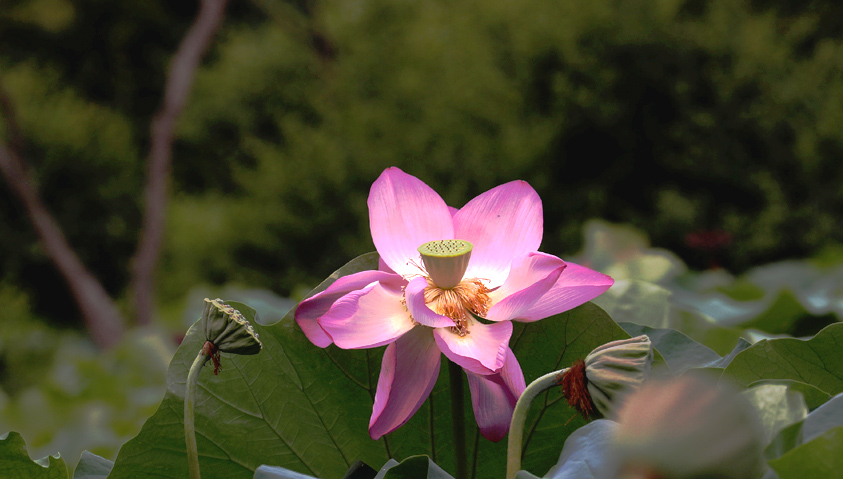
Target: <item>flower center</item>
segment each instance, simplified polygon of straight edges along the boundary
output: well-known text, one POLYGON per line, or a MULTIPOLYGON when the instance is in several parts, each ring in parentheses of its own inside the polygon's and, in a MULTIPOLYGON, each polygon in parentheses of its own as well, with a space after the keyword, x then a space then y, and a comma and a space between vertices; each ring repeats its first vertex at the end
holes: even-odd
POLYGON ((467 268, 473 247, 471 243, 463 240, 451 239, 433 241, 422 244, 418 249, 428 275, 435 285, 443 289, 454 288, 460 283, 467 268))
POLYGON ((453 320, 457 324, 449 330, 462 337, 469 334, 469 326, 473 320, 469 312, 481 317, 485 316, 489 309, 490 299, 488 295, 489 289, 478 279, 465 279, 458 283, 455 287, 446 289, 438 286, 431 278, 427 278, 428 285, 424 292, 426 304, 434 311, 453 320))
POLYGON ((490 301, 488 294, 490 290, 477 278, 463 279, 469 262, 473 245, 465 240, 452 239, 426 242, 418 248, 426 273, 427 286, 424 291, 425 302, 432 310, 455 321, 456 325, 448 329, 462 337, 469 334, 469 325, 473 320, 469 312, 482 317, 488 312, 490 301))

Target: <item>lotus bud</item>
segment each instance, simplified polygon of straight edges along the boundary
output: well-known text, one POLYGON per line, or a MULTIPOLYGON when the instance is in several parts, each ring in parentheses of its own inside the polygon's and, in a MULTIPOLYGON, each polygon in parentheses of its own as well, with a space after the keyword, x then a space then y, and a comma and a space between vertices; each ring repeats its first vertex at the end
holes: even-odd
POLYGON ((202 317, 206 341, 201 350, 214 361, 215 368, 216 375, 220 369, 219 352, 225 352, 244 355, 252 355, 260 352, 262 345, 253 327, 238 310, 219 299, 210 300, 206 298, 202 317))
POLYGON ((653 477, 686 478, 715 477, 722 479, 750 479, 759 477, 763 471, 762 442, 763 435, 756 412, 749 402, 734 391, 703 378, 686 375, 666 382, 649 382, 628 398, 617 414, 618 427, 613 437, 610 452, 615 473, 609 477, 627 479, 653 477))
POLYGON ((194 399, 199 373, 209 359, 213 361, 215 376, 220 371, 220 353, 225 352, 246 355, 252 355, 261 352, 262 345, 254 329, 241 313, 231 305, 219 299, 210 300, 206 298, 205 305, 201 319, 206 340, 190 368, 188 372, 184 404, 184 421, 186 452, 190 479, 201 479, 198 457, 198 447, 195 435, 194 412, 194 399))
POLYGON ((645 334, 634 338, 609 342, 593 350, 585 359, 576 361, 571 367, 544 375, 533 381, 524 391, 515 406, 510 426, 507 453, 507 479, 514 479, 521 468, 521 458, 524 427, 531 403, 539 393, 560 385, 569 404, 576 409, 586 418, 602 415, 609 416, 619 407, 625 396, 639 387, 649 374, 653 359, 653 348, 649 339, 645 334))
POLYGON ((582 360, 576 362, 563 374, 561 382, 563 393, 571 406, 578 410, 585 417, 611 417, 613 412, 620 406, 625 396, 639 387, 648 376, 653 362, 653 348, 650 340, 645 334, 632 338, 609 342, 595 349, 582 360))

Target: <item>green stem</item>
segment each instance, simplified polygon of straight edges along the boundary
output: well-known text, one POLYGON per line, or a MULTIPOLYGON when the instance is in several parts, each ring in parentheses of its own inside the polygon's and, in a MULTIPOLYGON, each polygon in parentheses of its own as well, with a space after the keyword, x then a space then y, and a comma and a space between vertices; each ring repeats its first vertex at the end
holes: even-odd
POLYGON ((538 394, 559 385, 559 382, 562 375, 568 368, 547 374, 535 380, 527 387, 519 398, 514 409, 509 431, 508 436, 506 479, 515 479, 517 473, 521 468, 521 462, 523 435, 526 418, 532 402, 538 394))
POLYGON ((198 378, 199 372, 210 357, 205 354, 204 350, 200 350, 189 371, 187 381, 184 408, 184 421, 186 446, 190 479, 201 479, 199 468, 197 443, 195 434, 193 397, 198 378))
POLYGON ((448 360, 451 398, 451 405, 456 471, 455 479, 467 479, 467 459, 464 408, 464 389, 462 376, 463 372, 460 366, 448 360))

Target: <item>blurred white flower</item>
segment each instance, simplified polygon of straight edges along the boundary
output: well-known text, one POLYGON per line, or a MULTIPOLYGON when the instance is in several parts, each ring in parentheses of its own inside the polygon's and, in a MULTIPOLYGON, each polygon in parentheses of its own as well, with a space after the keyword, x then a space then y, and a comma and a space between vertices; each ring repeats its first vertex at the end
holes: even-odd
POLYGON ((763 435, 756 412, 746 399, 730 388, 724 387, 704 378, 686 375, 669 381, 652 381, 641 387, 636 393, 629 396, 616 415, 619 424, 610 447, 610 455, 614 463, 610 477, 619 479, 686 478, 749 479, 760 477, 763 471, 762 444, 763 435))

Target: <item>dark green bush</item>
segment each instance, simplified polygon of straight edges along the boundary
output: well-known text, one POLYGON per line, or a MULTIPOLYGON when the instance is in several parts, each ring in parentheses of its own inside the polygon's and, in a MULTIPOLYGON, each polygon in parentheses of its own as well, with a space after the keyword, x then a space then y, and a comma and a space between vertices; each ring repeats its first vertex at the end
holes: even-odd
MULTIPOLYGON (((546 208, 543 250, 564 256, 579 250, 582 222, 593 217, 631 223, 648 232, 654 244, 676 251, 694 268, 720 265, 738 273, 762 262, 811 254, 843 237, 837 216, 843 205, 841 151, 843 30, 837 24, 843 9, 832 1, 779 2, 599 0, 590 2, 476 0, 467 2, 382 0, 297 3, 263 0, 234 8, 198 81, 182 123, 174 157, 174 184, 167 249, 161 275, 162 300, 176 299, 195 283, 240 283, 270 288, 283 295, 312 284, 356 254, 372 249, 365 202, 369 185, 386 166, 396 165, 425 180, 455 207, 494 185, 520 177, 537 188, 546 208), (689 233, 726 232, 722 246, 688 243, 689 233)), ((63 91, 127 124, 127 141, 102 153, 68 149, 81 133, 58 138, 44 135, 40 116, 27 124, 32 165, 46 178, 55 167, 79 179, 48 198, 76 247, 114 292, 126 288, 126 268, 139 223, 139 194, 149 115, 157 104, 165 58, 192 14, 186 7, 176 11, 165 2, 105 4, 91 1, 41 0, 72 5, 76 15, 58 32, 19 19, 14 12, 36 1, 17 1, 0 15, 0 41, 17 47, 0 49, 3 71, 57 72, 31 81, 63 91), (97 15, 104 34, 97 42, 79 40, 79 29, 97 15), (142 11, 143 32, 119 21, 142 11), (10 43, 14 33, 25 30, 37 42, 10 43), (93 58, 110 58, 85 70, 72 65, 93 58), (75 42, 88 50, 61 50, 60 42, 75 42), (95 239, 72 229, 81 224, 95 239)), ((1 261, 13 280, 37 263, 48 277, 17 207, 6 201, 0 212, 4 231, 16 230, 1 261)), ((51 97, 8 86, 22 110, 42 108, 51 97)), ((68 114, 55 119, 64 129, 83 128, 68 114)))

